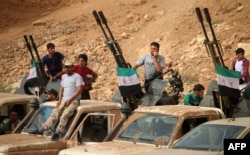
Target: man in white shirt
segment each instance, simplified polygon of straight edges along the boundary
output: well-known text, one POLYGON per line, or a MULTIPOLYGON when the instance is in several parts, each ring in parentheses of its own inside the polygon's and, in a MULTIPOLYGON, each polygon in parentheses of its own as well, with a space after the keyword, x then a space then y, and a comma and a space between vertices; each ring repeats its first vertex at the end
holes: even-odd
POLYGON ((69 118, 71 117, 78 106, 79 105, 80 97, 83 85, 84 84, 81 76, 73 71, 74 67, 73 65, 75 65, 70 61, 66 61, 65 66, 64 64, 66 74, 62 75, 61 87, 59 91, 59 100, 56 107, 52 112, 50 116, 46 122, 42 125, 42 128, 37 131, 36 131, 31 134, 43 134, 43 130, 48 130, 52 126, 54 121, 58 119, 60 116, 60 120, 58 125, 54 134, 52 135, 51 140, 58 140, 62 135, 69 118))

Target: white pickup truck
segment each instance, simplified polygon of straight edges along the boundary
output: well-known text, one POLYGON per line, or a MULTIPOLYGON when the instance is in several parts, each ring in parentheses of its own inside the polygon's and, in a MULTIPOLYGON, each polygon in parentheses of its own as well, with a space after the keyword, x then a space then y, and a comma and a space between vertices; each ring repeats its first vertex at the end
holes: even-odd
POLYGON ((43 136, 28 134, 41 124, 38 124, 37 121, 43 114, 43 108, 49 107, 54 108, 56 104, 56 101, 44 103, 43 107, 39 108, 30 120, 23 130, 21 134, 8 134, 0 136, 0 154, 9 155, 48 155, 57 155, 60 150, 72 147, 76 147, 78 143, 87 142, 102 142, 109 132, 124 122, 126 118, 124 114, 120 112, 120 104, 116 103, 87 100, 81 100, 80 104, 74 114, 70 119, 66 126, 65 132, 61 138, 57 141, 51 141, 50 137, 53 131, 59 123, 54 121, 54 125, 49 132, 44 132, 43 136))

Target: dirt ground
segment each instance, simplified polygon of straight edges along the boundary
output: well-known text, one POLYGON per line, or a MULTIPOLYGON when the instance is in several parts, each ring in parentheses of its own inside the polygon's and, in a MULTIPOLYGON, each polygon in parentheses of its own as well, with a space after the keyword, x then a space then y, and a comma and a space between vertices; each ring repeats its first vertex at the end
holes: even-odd
MULTIPOLYGON (((75 59, 79 53, 87 53, 89 57, 89 66, 98 73, 99 77, 94 86, 92 93, 94 99, 108 100, 117 89, 117 85, 115 71, 115 62, 113 56, 105 45, 103 35, 92 14, 92 10, 103 11, 108 21, 111 31, 121 47, 124 57, 128 63, 134 64, 137 58, 148 51, 150 42, 157 41, 161 44, 160 53, 165 56, 168 62, 172 61, 174 69, 178 70, 182 76, 185 86, 184 93, 189 92, 195 83, 199 83, 203 84, 207 87, 210 81, 216 78, 216 74, 214 68, 211 57, 208 56, 203 42, 205 38, 195 11, 195 7, 200 7, 203 14, 203 8, 208 8, 212 19, 212 23, 216 36, 222 47, 224 63, 229 67, 233 57, 235 56, 234 51, 237 47, 242 47, 246 49, 246 57, 249 58, 250 54, 250 39, 249 34, 250 22, 249 18, 250 10, 250 0, 208 0, 133 0, 129 1, 119 0, 39 0, 7 0, 9 1, 0 0, 0 78, 0 82, 8 85, 18 83, 23 76, 28 73, 30 66, 29 62, 31 58, 24 44, 23 35, 33 35, 39 51, 40 57, 47 53, 45 46, 48 42, 55 42, 57 50, 65 54, 67 59, 75 59)), ((204 21, 209 37, 210 41, 214 40, 204 17, 204 21)), ((143 68, 138 70, 141 78, 143 77, 143 68)))

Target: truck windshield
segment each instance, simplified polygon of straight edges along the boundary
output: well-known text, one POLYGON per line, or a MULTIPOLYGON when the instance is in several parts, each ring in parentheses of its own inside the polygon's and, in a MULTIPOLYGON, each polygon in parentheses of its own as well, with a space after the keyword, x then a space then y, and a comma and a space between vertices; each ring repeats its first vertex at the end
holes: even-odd
POLYGON ((218 124, 203 124, 192 130, 188 133, 175 144, 174 144, 173 148, 178 149, 202 150, 211 151, 223 151, 224 149, 224 139, 234 139, 243 131, 245 127, 241 126, 220 125, 218 124))
POLYGON ((170 138, 178 120, 178 117, 174 116, 158 114, 145 114, 143 115, 134 113, 132 118, 137 118, 125 128, 124 129, 118 137, 118 139, 123 140, 137 142, 149 143, 154 144, 156 139, 162 137, 163 137, 165 142, 166 146, 170 138), (137 117, 134 115, 138 115, 137 117))
MULTIPOLYGON (((24 128, 22 132, 27 132, 27 133, 37 130, 41 128, 43 123, 45 123, 53 109, 55 108, 53 107, 49 107, 43 106, 41 107, 40 107, 38 111, 37 111, 29 122, 24 128)), ((51 135, 52 133, 52 131, 50 130, 47 131, 45 135, 51 135)), ((55 128, 56 123, 54 123, 52 128, 55 128)))

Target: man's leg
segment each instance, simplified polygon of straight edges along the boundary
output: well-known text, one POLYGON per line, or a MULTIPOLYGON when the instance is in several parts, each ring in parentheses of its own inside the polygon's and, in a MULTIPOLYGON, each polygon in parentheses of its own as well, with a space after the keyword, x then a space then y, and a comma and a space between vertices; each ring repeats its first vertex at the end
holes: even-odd
POLYGON ((147 94, 151 81, 152 83, 152 79, 146 80, 146 78, 144 83, 145 91, 147 94))
POLYGON ((44 131, 49 129, 53 124, 54 121, 58 120, 60 113, 62 113, 63 109, 55 108, 51 113, 49 117, 45 123, 41 123, 41 127, 35 130, 36 131, 28 132, 31 134, 36 134, 43 135, 43 133, 44 131))
POLYGON ((74 100, 68 107, 66 107, 62 114, 60 118, 60 120, 59 124, 56 129, 56 133, 52 136, 52 140, 56 140, 60 138, 61 134, 64 132, 66 124, 67 124, 68 120, 74 113, 74 112, 79 105, 79 101, 78 100, 74 100))
POLYGON ((59 116, 61 112, 62 114, 63 108, 59 109, 60 108, 57 108, 53 109, 53 110, 50 115, 46 122, 43 124, 42 123, 42 128, 43 130, 47 130, 52 126, 54 121, 58 120, 60 116, 59 116))

